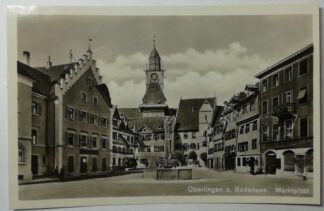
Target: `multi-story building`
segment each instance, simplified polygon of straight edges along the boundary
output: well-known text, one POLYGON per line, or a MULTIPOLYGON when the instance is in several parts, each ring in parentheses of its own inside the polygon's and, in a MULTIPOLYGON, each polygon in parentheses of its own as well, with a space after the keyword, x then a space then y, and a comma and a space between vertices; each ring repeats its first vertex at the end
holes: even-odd
POLYGON ((261 137, 261 149, 264 168, 266 174, 275 174, 296 175, 301 168, 311 176, 313 169, 312 165, 313 157, 313 45, 310 45, 305 48, 291 55, 261 72, 255 76, 260 80, 260 95, 261 137))
POLYGON ((235 170, 235 160, 236 156, 237 134, 236 119, 237 121, 237 112, 236 110, 232 108, 228 108, 228 109, 224 111, 223 115, 225 119, 225 123, 224 142, 224 158, 225 170, 235 170))
POLYGON ((176 132, 174 143, 175 147, 175 151, 181 151, 189 163, 192 162, 198 161, 201 166, 206 165, 207 159, 207 131, 209 127, 212 120, 214 114, 220 107, 216 105, 216 98, 198 98, 194 99, 180 99, 179 106, 177 111, 175 129, 175 134, 176 132))
POLYGON ((113 114, 112 119, 113 129, 113 133, 112 137, 113 139, 112 143, 113 145, 112 150, 113 152, 111 161, 111 165, 112 167, 117 166, 124 166, 125 162, 129 159, 134 157, 135 149, 137 146, 137 142, 135 137, 135 133, 128 127, 128 123, 126 119, 122 119, 119 115, 118 109, 114 106, 112 110, 113 114))
POLYGON ((258 85, 247 85, 245 89, 248 93, 246 98, 238 103, 235 107, 238 114, 236 122, 238 133, 237 137, 237 141, 236 164, 236 172, 241 173, 249 173, 253 174, 261 169, 260 161, 261 159, 260 155, 259 128, 259 120, 258 97, 258 85))
POLYGON ((208 142, 208 167, 211 168, 218 170, 223 170, 224 166, 224 138, 225 124, 223 115, 224 107, 220 106, 218 110, 213 117, 211 122, 210 124, 210 128, 207 132, 208 142))
MULTIPOLYGON (((21 109, 19 116, 25 117, 18 119, 24 122, 28 115, 27 109, 30 108, 30 124, 25 124, 19 123, 19 131, 27 131, 31 125, 30 134, 24 132, 24 136, 30 137, 31 145, 31 153, 30 160, 31 170, 34 176, 49 174, 53 173, 56 168, 60 169, 65 168, 68 175, 92 174, 96 174, 108 171, 111 154, 112 129, 110 116, 111 102, 109 91, 107 86, 101 82, 101 77, 99 74, 99 70, 96 66, 96 61, 92 59, 92 52, 89 46, 87 53, 79 62, 53 66, 49 58, 47 66, 36 69, 18 62, 18 74, 27 76, 32 80, 32 88, 30 94, 27 89, 18 93, 18 98, 27 103, 30 99, 30 104, 20 105, 21 109)), ((27 152, 20 153, 26 155, 27 152)))

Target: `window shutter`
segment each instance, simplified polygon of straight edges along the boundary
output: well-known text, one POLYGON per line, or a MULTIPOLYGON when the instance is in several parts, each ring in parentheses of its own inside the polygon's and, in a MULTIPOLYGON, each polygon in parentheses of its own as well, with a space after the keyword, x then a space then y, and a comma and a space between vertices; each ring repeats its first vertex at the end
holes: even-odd
POLYGON ((74 109, 74 120, 78 120, 77 119, 78 110, 76 109, 74 109))
POLYGON ((88 136, 87 139, 87 147, 90 148, 91 148, 91 137, 88 136))
POLYGON ((65 132, 65 146, 68 146, 68 132, 65 132))
POLYGON ((78 146, 79 145, 78 142, 78 137, 75 133, 74 138, 74 146, 78 146))
POLYGON ((69 118, 68 109, 68 108, 65 104, 64 109, 65 107, 65 118, 69 118))
POLYGON ((38 111, 37 112, 40 116, 42 111, 42 107, 41 103, 37 103, 38 111))
POLYGON ((87 113, 87 123, 90 123, 91 121, 90 122, 91 114, 87 113))

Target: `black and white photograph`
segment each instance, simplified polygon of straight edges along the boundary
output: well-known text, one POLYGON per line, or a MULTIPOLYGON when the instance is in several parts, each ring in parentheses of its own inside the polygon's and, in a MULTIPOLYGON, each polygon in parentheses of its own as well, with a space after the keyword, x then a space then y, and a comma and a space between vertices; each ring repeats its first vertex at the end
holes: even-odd
POLYGON ((207 199, 211 202, 272 203, 319 204, 319 198, 319 133, 319 76, 318 30, 314 29, 318 17, 313 7, 305 7, 305 12, 295 12, 291 10, 263 14, 237 10, 233 12, 204 10, 181 12, 165 12, 166 8, 144 8, 142 13, 133 8, 119 13, 108 9, 107 12, 70 14, 54 12, 47 14, 40 8, 34 13, 16 15, 16 43, 13 57, 15 69, 10 69, 16 79, 13 83, 16 91, 15 112, 17 137, 9 143, 15 146, 11 152, 13 171, 17 173, 10 176, 17 186, 16 195, 20 207, 32 208, 35 201, 36 207, 55 207, 55 204, 45 204, 54 200, 84 200, 107 199, 97 204, 109 204, 111 199, 158 197, 183 197, 194 202, 197 197, 207 199))

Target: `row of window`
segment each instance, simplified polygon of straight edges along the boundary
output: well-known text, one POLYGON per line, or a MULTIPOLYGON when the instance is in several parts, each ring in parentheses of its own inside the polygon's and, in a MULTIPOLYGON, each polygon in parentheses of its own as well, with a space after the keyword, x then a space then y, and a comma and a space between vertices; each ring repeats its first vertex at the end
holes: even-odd
POLYGON ((310 56, 310 58, 306 58, 298 62, 298 64, 293 64, 287 67, 283 70, 276 73, 263 80, 262 79, 261 88, 262 92, 265 92, 269 90, 270 84, 271 86, 271 88, 275 88, 279 86, 280 84, 279 76, 280 76, 282 72, 283 76, 283 83, 287 83, 293 80, 293 69, 297 69, 298 67, 298 78, 307 74, 309 69, 311 70, 312 68, 312 60, 310 56), (292 68, 295 67, 297 68, 292 68))
MULTIPOLYGON (((284 121, 284 123, 279 125, 280 124, 274 124, 272 127, 272 141, 280 141, 278 140, 292 139, 293 137, 293 123, 294 125, 292 118, 288 120, 284 121)), ((308 121, 307 117, 305 117, 299 119, 299 136, 300 138, 304 138, 308 136, 308 121)), ((262 141, 265 142, 271 141, 270 139, 269 132, 269 127, 267 126, 263 126, 262 129, 262 141)))
POLYGON ((247 104, 243 105, 242 107, 238 108, 238 112, 241 112, 242 109, 242 114, 245 114, 252 111, 256 110, 256 100, 252 100, 247 104))
MULTIPOLYGON (((80 173, 86 173, 88 170, 88 157, 85 156, 83 157, 84 156, 80 157, 80 173)), ((75 171, 75 160, 74 156, 68 156, 67 167, 67 172, 72 173, 75 171)), ((92 160, 91 171, 95 172, 98 171, 98 158, 96 157, 92 157, 91 162, 92 160)), ((107 158, 102 158, 101 167, 101 171, 107 171, 108 169, 108 165, 107 158)))
POLYGON ((165 137, 164 133, 160 133, 162 134, 145 134, 140 136, 141 138, 141 140, 145 141, 149 141, 156 140, 154 141, 160 140, 164 140, 165 138, 165 137))
MULTIPOLYGON (((249 145, 247 141, 246 142, 238 143, 238 152, 245 152, 249 150, 249 145)), ((257 139, 252 139, 252 144, 251 148, 252 150, 257 149, 257 139)))
MULTIPOLYGON (((85 102, 89 102, 88 101, 87 93, 85 91, 81 91, 80 97, 81 101, 87 103, 85 102)), ((98 96, 93 96, 92 98, 92 102, 94 105, 98 105, 99 103, 99 101, 98 96)))
POLYGON ((118 135, 122 135, 127 141, 129 143, 134 143, 134 136, 128 135, 124 135, 120 134, 117 132, 113 132, 113 140, 117 140, 118 139, 118 135))
POLYGON ((127 148, 118 146, 118 147, 114 145, 113 146, 113 153, 129 154, 133 154, 134 152, 132 148, 127 148))
POLYGON ((257 120, 256 120, 250 123, 244 124, 246 125, 241 125, 239 128, 239 134, 249 133, 251 129, 251 131, 256 131, 257 129, 257 120))
MULTIPOLYGON (((292 89, 284 92, 279 95, 273 97, 272 100, 272 105, 273 111, 271 112, 276 112, 280 107, 280 105, 283 109, 283 105, 286 109, 293 109, 294 101, 292 89), (281 100, 281 105, 280 103, 281 100)), ((307 87, 301 87, 299 90, 298 94, 297 99, 298 104, 301 105, 307 103, 308 99, 307 92, 307 87)), ((262 114, 265 115, 269 113, 268 108, 268 100, 266 100, 262 102, 262 114)))
MULTIPOLYGON (((191 137, 192 139, 196 139, 197 137, 196 132, 191 132, 191 137)), ((189 137, 188 133, 186 132, 183 133, 183 138, 186 139, 190 138, 189 137)))
POLYGON ((78 110, 74 108, 69 106, 65 106, 65 118, 72 120, 78 120, 82 122, 100 126, 107 127, 108 125, 108 118, 98 116, 98 115, 87 113, 86 111, 78 110))
POLYGON ((88 135, 89 134, 85 132, 81 132, 78 136, 74 130, 68 130, 65 135, 65 145, 68 146, 73 146, 80 147, 97 149, 101 148, 104 149, 108 149, 109 147, 108 148, 109 141, 108 143, 108 138, 106 135, 102 135, 100 139, 98 134, 94 134, 88 135), (99 139, 100 141, 100 147, 99 144, 99 139), (79 143, 78 141, 79 139, 79 143))
POLYGON ((236 129, 231 129, 233 130, 226 131, 225 134, 225 140, 229 140, 235 138, 236 138, 236 129))
MULTIPOLYGON (((138 152, 151 152, 151 147, 139 147, 138 150, 138 152)), ((155 151, 153 152, 164 152, 165 148, 164 150, 164 146, 154 146, 153 150, 155 151)))

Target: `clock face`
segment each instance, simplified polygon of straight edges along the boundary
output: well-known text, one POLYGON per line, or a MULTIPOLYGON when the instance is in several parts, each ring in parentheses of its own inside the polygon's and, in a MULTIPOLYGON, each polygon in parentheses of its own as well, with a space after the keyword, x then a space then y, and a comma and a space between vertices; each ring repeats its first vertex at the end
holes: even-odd
POLYGON ((152 73, 151 76, 151 80, 153 81, 157 81, 158 77, 159 76, 155 73, 152 73))

